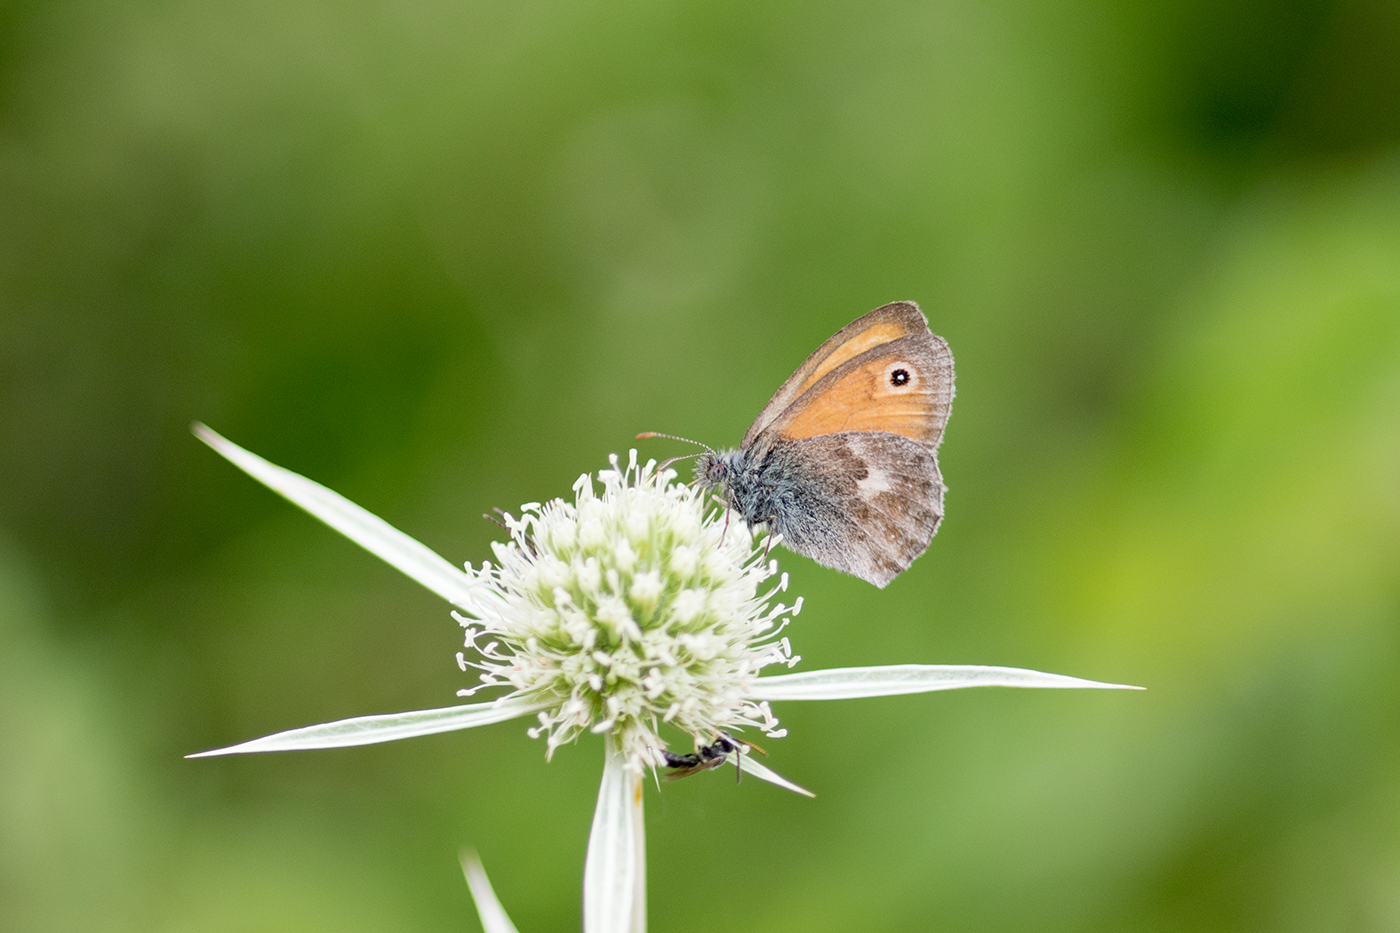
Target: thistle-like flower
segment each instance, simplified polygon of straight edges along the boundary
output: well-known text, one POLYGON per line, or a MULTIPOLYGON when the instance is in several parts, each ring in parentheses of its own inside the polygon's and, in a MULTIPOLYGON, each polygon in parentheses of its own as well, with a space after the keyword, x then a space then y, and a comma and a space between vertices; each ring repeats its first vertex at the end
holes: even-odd
MULTIPOLYGON (((547 756, 586 730, 606 736, 604 773, 586 857, 584 883, 584 933, 640 933, 646 929, 641 779, 644 770, 693 759, 707 765, 729 762, 747 773, 800 793, 811 794, 755 761, 730 733, 753 728, 775 738, 784 735, 769 701, 855 698, 981 686, 1113 688, 1118 686, 1008 667, 906 665, 759 676, 766 667, 798 663, 782 630, 802 606, 775 601, 788 582, 768 555, 767 541, 756 541, 742 522, 729 522, 722 511, 707 512, 702 495, 631 453, 626 468, 613 456, 610 469, 600 472, 601 496, 587 474, 574 485, 575 500, 525 504, 517 517, 502 513, 511 540, 494 545, 496 562, 459 570, 424 546, 325 487, 274 465, 196 424, 194 433, 237 466, 449 601, 466 633, 459 666, 480 671, 478 684, 459 692, 465 696, 490 687, 506 690, 493 700, 438 709, 363 717, 285 732, 189 757, 369 744, 532 716, 531 736, 545 739, 547 756), (659 731, 663 722, 690 737, 698 754, 670 753, 659 731)), ((473 856, 467 872, 488 930, 512 930, 473 856)))
POLYGON ((777 566, 756 553, 748 530, 738 522, 731 528, 704 513, 695 490, 671 482, 675 474, 637 465, 635 450, 624 469, 613 456, 611 469, 599 473, 604 493, 596 496, 591 476, 581 476, 574 486, 576 501, 523 505, 521 518, 503 515, 512 541, 494 546, 498 566, 466 567, 478 585, 465 611, 454 613, 466 630, 466 646, 479 661, 458 653, 460 667, 481 669, 480 685, 459 695, 499 685, 512 688, 505 698, 542 706, 532 736, 546 735, 549 754, 584 730, 614 735, 630 771, 667 764, 657 723, 670 723, 702 745, 730 729, 756 728, 775 738, 784 734, 767 703, 750 698, 751 685, 760 670, 776 663, 790 667, 798 661, 779 632, 800 608, 771 600, 788 585, 786 575, 771 585, 777 566))

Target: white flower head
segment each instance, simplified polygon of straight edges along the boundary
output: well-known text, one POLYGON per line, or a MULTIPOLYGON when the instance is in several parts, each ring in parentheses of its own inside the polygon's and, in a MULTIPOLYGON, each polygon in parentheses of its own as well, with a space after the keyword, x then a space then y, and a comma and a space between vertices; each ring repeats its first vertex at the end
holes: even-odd
POLYGON ((512 687, 508 698, 540 707, 532 737, 546 736, 548 754, 586 730, 615 735, 630 771, 666 764, 659 723, 669 723, 704 746, 729 729, 756 728, 773 737, 784 734, 768 706, 751 698, 751 684, 764 667, 797 663, 780 631, 801 606, 772 601, 788 584, 759 542, 742 522, 728 523, 721 512, 706 513, 702 493, 674 482, 675 472, 657 469, 653 460, 639 467, 634 449, 624 469, 614 454, 611 469, 600 472, 601 496, 587 473, 574 484, 575 500, 523 505, 521 518, 505 515, 511 541, 493 546, 498 563, 466 568, 478 583, 466 612, 456 612, 476 659, 459 653, 459 665, 480 669, 482 686, 512 687))

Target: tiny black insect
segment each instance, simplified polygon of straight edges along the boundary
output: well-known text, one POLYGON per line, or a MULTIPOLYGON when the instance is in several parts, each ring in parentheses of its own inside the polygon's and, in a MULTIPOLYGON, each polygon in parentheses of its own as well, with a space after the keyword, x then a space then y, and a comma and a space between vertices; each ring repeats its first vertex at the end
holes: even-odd
MULTIPOLYGON (((696 752, 687 754, 677 754, 664 749, 661 753, 668 768, 672 769, 666 776, 668 780, 677 779, 718 767, 726 761, 729 754, 736 754, 736 762, 742 762, 740 745, 745 746, 765 755, 765 751, 752 743, 737 739, 721 731, 710 744, 700 747, 696 752)), ((737 778, 742 779, 742 766, 736 763, 737 778)))

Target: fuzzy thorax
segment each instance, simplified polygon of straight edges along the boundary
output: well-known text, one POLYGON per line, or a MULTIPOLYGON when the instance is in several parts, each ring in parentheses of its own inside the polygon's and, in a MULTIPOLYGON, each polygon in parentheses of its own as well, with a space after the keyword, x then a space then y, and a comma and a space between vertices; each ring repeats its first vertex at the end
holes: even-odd
POLYGON ((601 497, 587 473, 574 486, 575 500, 525 504, 520 517, 506 516, 511 541, 493 546, 498 564, 466 569, 481 583, 469 614, 457 614, 476 660, 459 653, 459 665, 480 669, 482 686, 510 686, 509 696, 545 705, 531 736, 547 736, 547 755, 585 730, 616 735, 632 769, 664 764, 659 724, 667 721, 702 745, 721 732, 753 726, 774 737, 784 734, 767 705, 749 700, 749 685, 764 666, 797 663, 781 630, 801 606, 771 602, 787 585, 786 573, 765 588, 778 571, 741 522, 726 528, 722 513, 706 514, 703 492, 675 483, 673 470, 656 471, 653 461, 639 467, 633 450, 625 470, 614 455, 611 470, 600 471, 601 497))

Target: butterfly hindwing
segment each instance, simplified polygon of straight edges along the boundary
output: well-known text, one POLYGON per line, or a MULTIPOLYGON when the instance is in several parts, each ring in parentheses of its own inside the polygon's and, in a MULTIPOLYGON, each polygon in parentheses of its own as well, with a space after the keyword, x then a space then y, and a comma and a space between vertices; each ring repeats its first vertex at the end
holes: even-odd
POLYGON ((847 572, 883 588, 927 549, 942 517, 944 489, 933 450, 899 435, 881 432, 841 432, 776 443, 761 454, 763 460, 752 464, 759 488, 772 495, 771 501, 737 503, 750 521, 769 522, 787 547, 828 567, 847 572))

